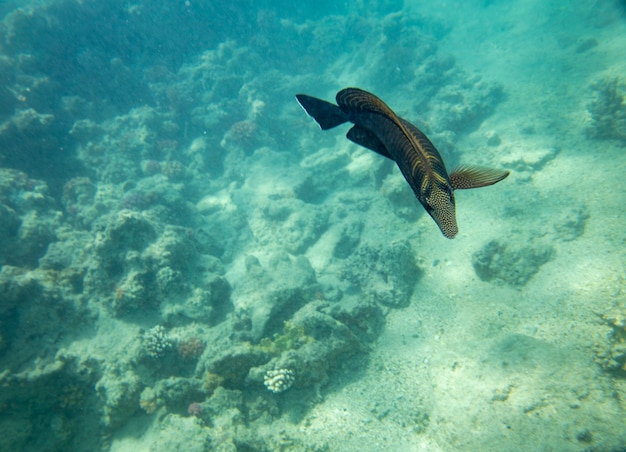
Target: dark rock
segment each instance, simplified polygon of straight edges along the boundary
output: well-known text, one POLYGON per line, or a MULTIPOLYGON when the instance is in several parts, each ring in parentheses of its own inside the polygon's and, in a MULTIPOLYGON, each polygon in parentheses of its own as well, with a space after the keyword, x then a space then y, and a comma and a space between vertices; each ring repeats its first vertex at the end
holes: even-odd
POLYGON ((482 281, 496 281, 515 286, 524 286, 532 276, 537 273, 542 265, 551 260, 555 253, 554 248, 550 246, 532 245, 520 247, 509 246, 494 239, 472 255, 472 263, 476 273, 482 281))

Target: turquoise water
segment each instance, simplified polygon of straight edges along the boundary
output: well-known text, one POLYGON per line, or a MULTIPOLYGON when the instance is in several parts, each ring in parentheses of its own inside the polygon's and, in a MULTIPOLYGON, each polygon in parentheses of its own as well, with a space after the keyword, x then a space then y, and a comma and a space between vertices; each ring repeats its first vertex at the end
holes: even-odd
POLYGON ((547 1, 317 2, 301 5, 290 2, 114 1, 44 0, 1 3, 0 33, 0 450, 21 451, 391 451, 512 450, 615 451, 626 450, 626 332, 624 191, 626 125, 626 4, 622 1, 547 1), (394 162, 345 138, 351 124, 324 131, 299 107, 294 95, 302 93, 332 102, 344 87, 359 87, 377 95, 398 115, 424 132, 438 149, 449 172, 463 164, 511 172, 507 178, 490 187, 455 191, 458 235, 449 241, 418 201, 394 162))

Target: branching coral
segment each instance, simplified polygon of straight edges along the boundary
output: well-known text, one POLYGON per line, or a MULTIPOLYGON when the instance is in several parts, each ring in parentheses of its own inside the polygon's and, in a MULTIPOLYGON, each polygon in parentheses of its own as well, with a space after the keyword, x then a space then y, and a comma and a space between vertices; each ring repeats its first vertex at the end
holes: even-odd
POLYGON ((160 325, 157 325, 145 333, 143 337, 144 346, 147 353, 154 358, 161 358, 166 352, 172 348, 172 340, 168 337, 164 327, 160 325))
POLYGON ((267 371, 264 377, 264 384, 268 390, 274 393, 278 393, 283 392, 290 388, 293 384, 295 380, 294 373, 289 369, 278 369, 267 371))

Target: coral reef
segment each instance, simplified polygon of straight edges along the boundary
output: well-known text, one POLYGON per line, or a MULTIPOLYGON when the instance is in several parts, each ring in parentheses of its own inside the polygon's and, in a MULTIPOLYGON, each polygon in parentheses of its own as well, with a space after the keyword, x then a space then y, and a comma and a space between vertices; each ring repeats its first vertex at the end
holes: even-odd
MULTIPOLYGON (((285 96, 328 64, 339 43, 351 56, 347 70, 357 66, 373 68, 357 79, 377 92, 402 92, 401 106, 420 109, 420 116, 456 133, 473 129, 503 97, 500 87, 466 76, 450 57, 437 55, 436 39, 413 14, 392 13, 400 3, 388 0, 371 7, 381 18, 351 12, 348 5, 331 4, 339 13, 320 17, 318 8, 279 0, 260 9, 229 5, 83 2, 58 0, 9 9, 0 28, 0 163, 0 181, 0 355, 4 369, 0 378, 0 450, 108 450, 119 429, 142 416, 155 429, 150 450, 308 450, 301 440, 260 437, 254 423, 270 423, 286 412, 304 414, 319 397, 319 390, 352 361, 358 363, 382 330, 388 309, 406 306, 421 273, 409 242, 362 243, 370 221, 359 215, 373 207, 373 195, 362 187, 380 187, 395 206, 408 206, 399 216, 414 221, 413 198, 386 184, 393 167, 387 160, 350 148, 337 148, 331 135, 316 143, 299 125, 295 102, 285 106, 285 96), (290 405, 268 392, 282 392, 294 385, 302 399, 290 405)), ((316 80, 318 92, 335 88, 336 78, 325 75, 316 80)), ((563 236, 575 236, 581 222, 564 226, 563 236)))
POLYGON ((24 450, 34 445, 40 450, 69 448, 76 449, 81 447, 80 431, 88 430, 96 435, 89 441, 96 445, 102 440, 97 436, 100 431, 100 417, 92 415, 92 407, 97 404, 97 397, 93 389, 98 376, 97 368, 93 364, 59 353, 53 362, 43 364, 40 359, 34 368, 17 372, 5 368, 0 374, 0 384, 4 390, 0 392, 0 432, 0 450, 24 450))

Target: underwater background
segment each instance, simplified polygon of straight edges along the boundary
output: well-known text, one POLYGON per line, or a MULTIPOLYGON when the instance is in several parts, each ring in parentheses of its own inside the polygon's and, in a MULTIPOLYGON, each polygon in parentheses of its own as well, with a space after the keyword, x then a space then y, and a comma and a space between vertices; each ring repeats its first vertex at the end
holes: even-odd
POLYGON ((394 451, 507 450, 626 451, 626 219, 626 2, 617 0, 319 1, 4 0, 0 10, 0 451, 394 451), (323 132, 294 100, 298 92, 332 101, 337 91, 351 85, 371 91, 432 138, 450 170, 463 163, 510 170, 510 177, 492 187, 456 193, 458 237, 445 239, 392 162, 345 139, 346 125, 323 132))

